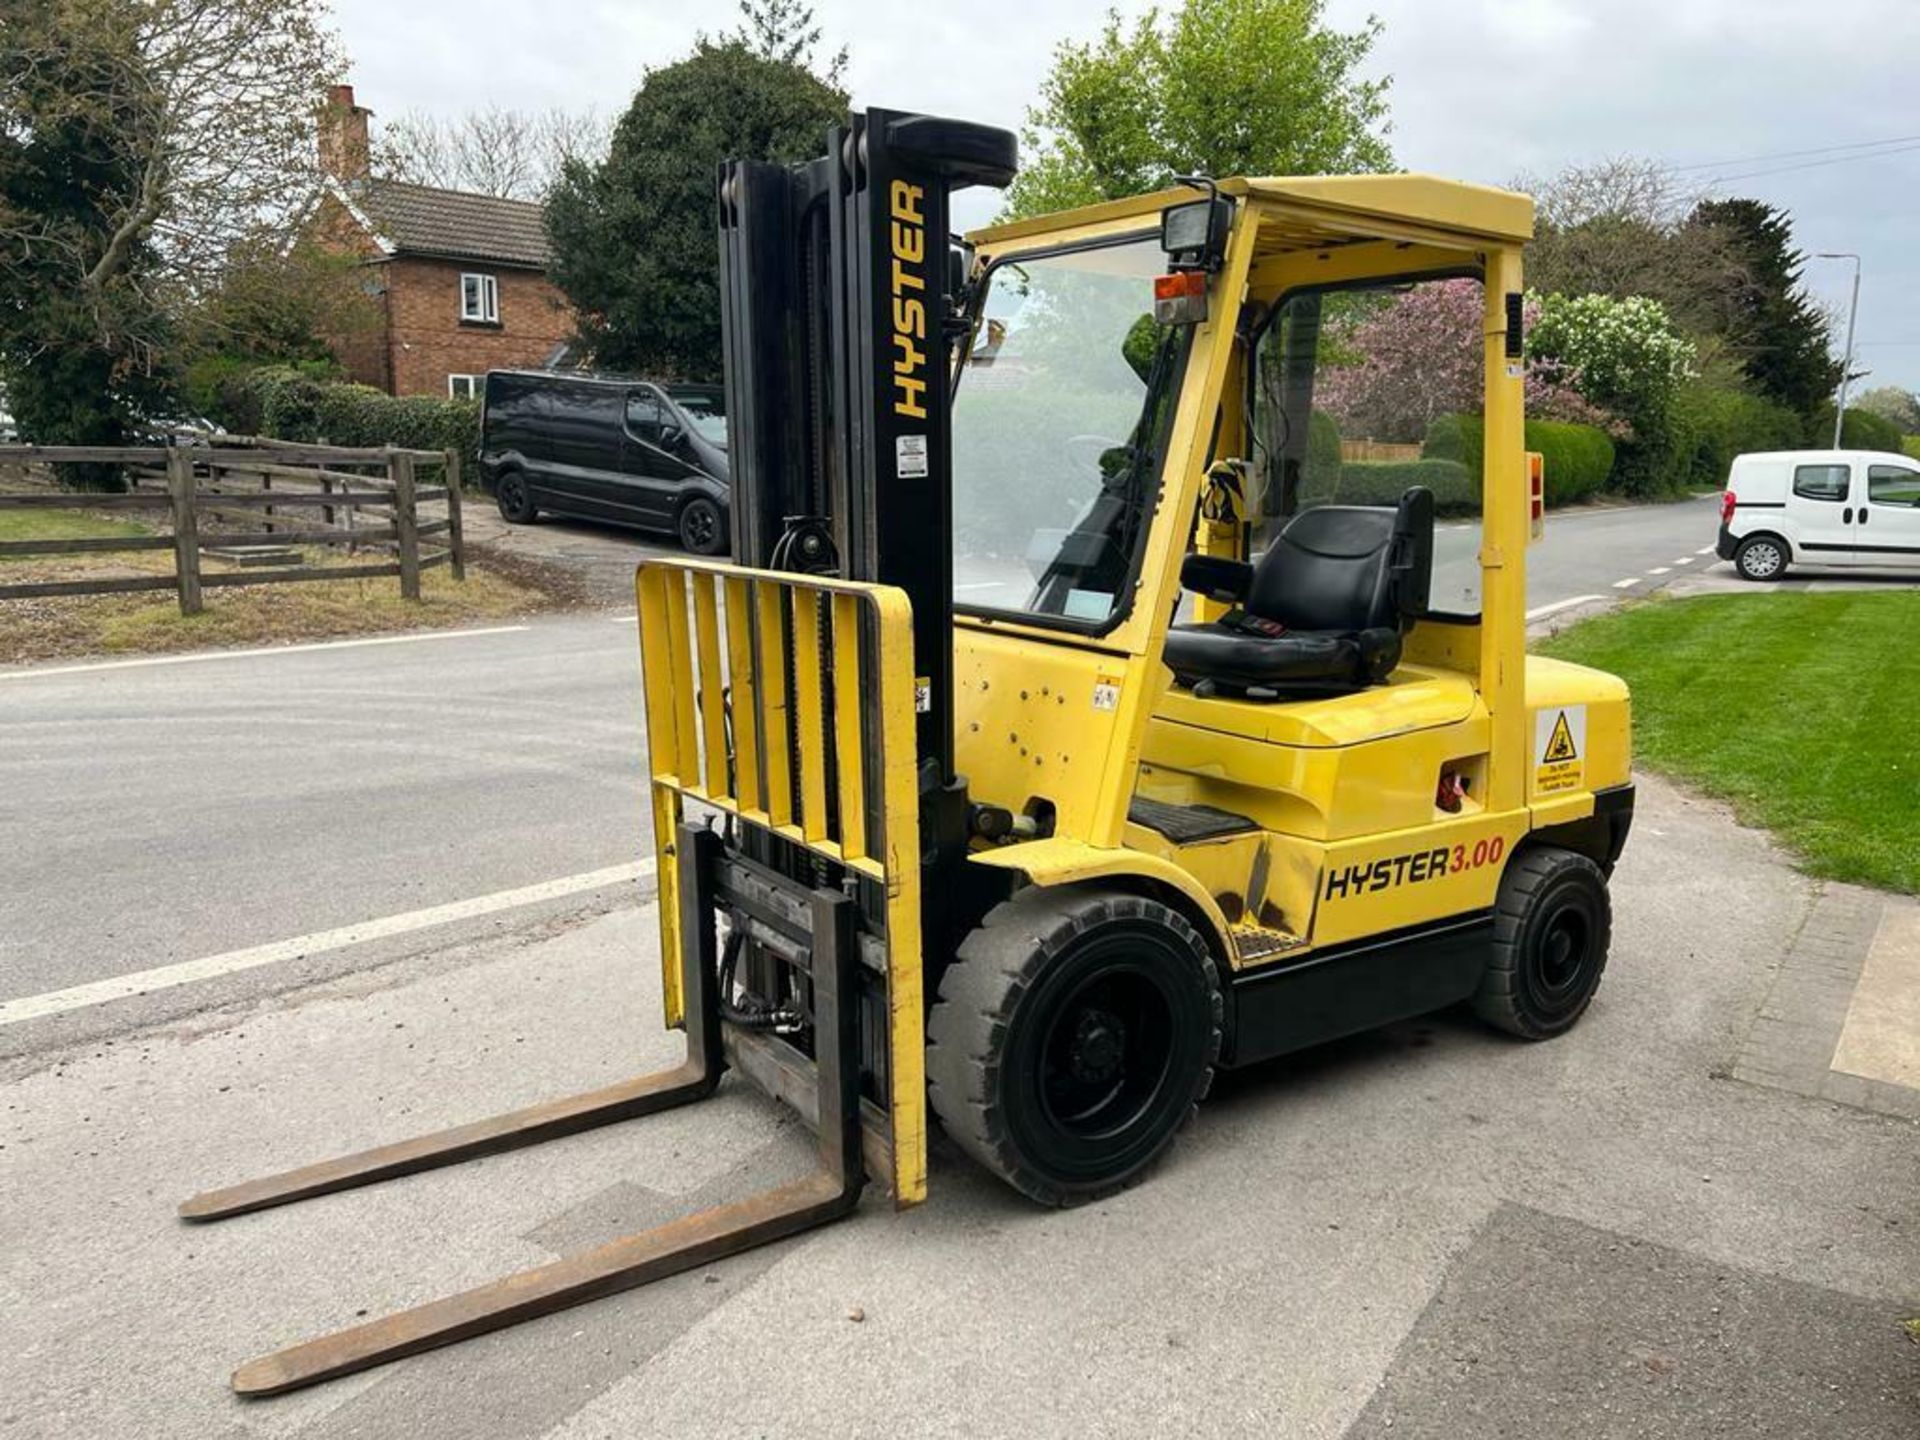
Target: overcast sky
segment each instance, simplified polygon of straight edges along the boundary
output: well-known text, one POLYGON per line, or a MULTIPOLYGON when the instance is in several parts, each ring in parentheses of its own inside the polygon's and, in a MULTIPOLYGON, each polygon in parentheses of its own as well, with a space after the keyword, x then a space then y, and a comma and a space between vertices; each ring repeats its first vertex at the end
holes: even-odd
MULTIPOLYGON (((1920 0, 1378 0, 1372 4, 1330 0, 1329 17, 1345 28, 1376 12, 1386 26, 1369 68, 1391 76, 1392 143, 1401 166, 1495 184, 1616 153, 1655 155, 1705 182, 1724 175, 1718 193, 1751 195, 1791 208, 1802 249, 1856 251, 1864 257, 1857 364, 1873 371, 1861 386, 1896 383, 1920 390, 1920 193, 1920 0), (1803 154, 1911 136, 1914 149, 1861 160, 1861 150, 1803 154)), ((723 0, 569 0, 563 5, 530 5, 521 0, 334 0, 360 102, 385 116, 416 108, 448 115, 491 102, 525 108, 594 106, 618 114, 646 69, 683 56, 697 31, 731 29, 735 14, 723 0)), ((1018 127, 1060 39, 1096 34, 1105 7, 1068 0, 974 0, 964 5, 919 5, 879 0, 815 0, 828 51, 848 44, 853 102, 919 109, 1018 127)), ((1843 312, 1852 269, 1844 262, 1813 260, 1807 274, 1814 293, 1843 312)), ((983 221, 992 207, 981 201, 961 211, 964 223, 983 221)))

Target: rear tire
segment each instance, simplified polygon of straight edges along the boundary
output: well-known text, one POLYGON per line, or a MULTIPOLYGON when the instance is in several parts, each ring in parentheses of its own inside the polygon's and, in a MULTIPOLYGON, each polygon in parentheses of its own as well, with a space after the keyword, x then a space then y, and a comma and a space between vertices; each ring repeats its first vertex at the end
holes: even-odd
POLYGON ((1611 914, 1606 878, 1601 868, 1586 856, 1554 846, 1538 845, 1522 849, 1509 864, 1497 896, 1492 954, 1472 1004, 1479 1017, 1507 1032, 1532 1040, 1548 1039, 1569 1030, 1586 1010, 1603 976, 1610 944, 1611 914))
POLYGON ((1742 541, 1732 559, 1736 570, 1744 579, 1756 582, 1777 581, 1785 574, 1789 563, 1788 548, 1785 542, 1771 535, 1754 535, 1742 541))
POLYGON ((1043 1205, 1071 1206, 1114 1193, 1139 1176, 1163 1153, 1209 1088, 1221 1045, 1223 1001, 1217 972, 1205 941, 1186 919, 1158 902, 1115 891, 1072 887, 1059 890, 1030 889, 994 908, 966 939, 943 977, 928 1025, 927 1069, 931 1104, 950 1137, 980 1164, 1043 1205))
POLYGON ((533 522, 537 517, 538 511, 532 500, 524 475, 516 470, 508 470, 499 475, 495 487, 495 499, 502 517, 511 523, 524 524, 533 522))
POLYGON ((708 497, 697 495, 683 503, 679 512, 676 527, 679 540, 683 548, 696 555, 709 556, 721 553, 728 548, 730 541, 724 514, 718 504, 708 497))

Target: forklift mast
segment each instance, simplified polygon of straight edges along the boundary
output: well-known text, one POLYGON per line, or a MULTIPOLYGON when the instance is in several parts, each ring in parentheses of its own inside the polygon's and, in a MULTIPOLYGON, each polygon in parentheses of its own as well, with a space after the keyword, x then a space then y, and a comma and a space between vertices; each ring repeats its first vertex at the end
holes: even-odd
POLYGON ((953 355, 967 331, 965 263, 949 236, 949 192, 968 185, 1006 186, 1016 170, 1016 138, 1005 130, 936 117, 872 109, 831 130, 827 155, 792 167, 756 161, 729 161, 720 174, 721 287, 735 563, 896 586, 911 601, 920 783, 935 829, 924 837, 942 852, 958 844, 965 805, 930 803, 935 795, 957 796, 953 737, 950 399, 953 355))

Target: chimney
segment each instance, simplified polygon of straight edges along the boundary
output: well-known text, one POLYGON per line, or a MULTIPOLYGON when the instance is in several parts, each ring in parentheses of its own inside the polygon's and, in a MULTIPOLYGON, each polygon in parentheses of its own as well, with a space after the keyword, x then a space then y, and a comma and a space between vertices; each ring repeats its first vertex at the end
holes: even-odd
POLYGON ((370 173, 369 109, 355 105, 353 88, 349 83, 329 86, 326 101, 318 116, 318 155, 320 167, 325 174, 345 183, 366 180, 370 173))

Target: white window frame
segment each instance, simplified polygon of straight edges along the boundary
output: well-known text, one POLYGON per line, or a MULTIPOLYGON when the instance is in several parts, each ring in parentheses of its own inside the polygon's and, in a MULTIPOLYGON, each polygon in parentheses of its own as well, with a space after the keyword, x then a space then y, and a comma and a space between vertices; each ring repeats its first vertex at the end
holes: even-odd
POLYGON ((471 373, 449 373, 448 378, 448 398, 477 398, 481 392, 481 380, 479 376, 471 373), (464 382, 466 386, 464 394, 458 387, 456 382, 464 382))
POLYGON ((499 324, 499 302, 497 277, 481 272, 464 272, 460 278, 460 317, 463 323, 499 324), (475 282, 478 303, 477 307, 469 304, 469 281, 475 282))

